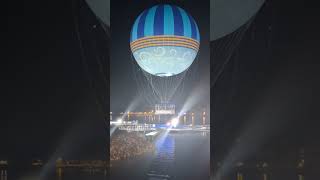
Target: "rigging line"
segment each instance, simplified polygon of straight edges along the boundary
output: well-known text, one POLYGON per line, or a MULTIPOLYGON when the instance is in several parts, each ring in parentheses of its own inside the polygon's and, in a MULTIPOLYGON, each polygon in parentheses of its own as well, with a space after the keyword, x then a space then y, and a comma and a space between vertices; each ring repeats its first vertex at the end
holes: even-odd
POLYGON ((152 77, 148 77, 147 73, 146 75, 145 72, 142 72, 147 80, 147 81, 149 84, 151 88, 152 92, 154 95, 154 96, 158 96, 156 91, 153 85, 152 77))
MULTIPOLYGON (((105 58, 106 59, 106 63, 109 58, 105 56, 101 55, 103 57, 101 57, 96 54, 95 55, 97 58, 98 64, 100 68, 101 69, 99 69, 104 78, 105 83, 108 84, 108 80, 107 79, 103 68, 103 63, 102 65, 101 59, 105 58)), ((98 45, 96 38, 95 39, 94 37, 93 42, 91 42, 91 44, 96 51, 97 48, 97 43, 98 45)), ((106 48, 107 52, 106 50, 106 53, 109 54, 110 48, 106 48)), ((109 43, 107 44, 111 44, 108 42, 110 41, 106 39, 106 41, 109 43)), ((108 45, 107 47, 109 47, 108 45)))
POLYGON ((229 54, 225 57, 226 59, 221 66, 220 69, 216 70, 218 71, 215 77, 214 76, 213 84, 212 82, 211 87, 214 87, 217 81, 221 75, 225 68, 229 62, 231 58, 232 54, 232 52, 233 48, 230 48, 230 51, 228 51, 229 54))
POLYGON ((103 23, 99 18, 97 18, 101 26, 105 32, 105 36, 107 41, 109 37, 110 39, 111 34, 110 29, 105 23, 104 25, 104 21, 103 23))
POLYGON ((160 96, 158 91, 157 90, 154 86, 152 76, 148 81, 147 83, 150 83, 150 87, 152 88, 152 91, 154 95, 158 100, 158 101, 162 101, 162 97, 160 96))
MULTIPOLYGON (((169 99, 172 99, 175 94, 176 94, 178 90, 181 90, 181 92, 183 91, 185 87, 184 88, 185 84, 185 80, 186 78, 190 78, 194 77, 195 73, 196 72, 194 72, 197 67, 198 64, 197 61, 198 58, 194 60, 195 62, 192 66, 194 67, 189 67, 186 71, 182 72, 182 74, 176 77, 175 76, 175 81, 173 81, 171 82, 176 84, 175 85, 173 89, 170 93, 169 99)), ((180 94, 179 94, 180 96, 182 95, 180 94)))
MULTIPOLYGON (((231 37, 227 38, 227 41, 221 41, 224 42, 222 47, 221 50, 222 51, 217 51, 213 53, 213 58, 219 61, 219 60, 223 60, 230 54, 232 50, 233 46, 236 46, 234 42, 238 37, 238 32, 234 33, 236 34, 231 35, 231 37)), ((215 73, 216 72, 220 69, 219 64, 216 64, 217 68, 214 69, 217 70, 213 72, 215 73)), ((220 65, 221 66, 223 67, 223 63, 222 65, 220 65)))
MULTIPOLYGON (((218 72, 218 73, 211 84, 211 88, 214 88, 216 84, 217 81, 221 75, 225 68, 225 67, 229 62, 231 58, 230 58, 232 54, 229 53, 227 56, 227 58, 224 62, 221 69, 218 72)), ((247 24, 246 24, 244 28, 239 32, 240 35, 235 45, 238 45, 238 44, 241 40, 243 36, 242 36, 243 34, 247 29, 250 25, 252 21, 252 20, 247 24)), ((233 51, 236 46, 235 46, 232 48, 232 52, 233 51)))
MULTIPOLYGON (((106 75, 103 69, 103 66, 101 61, 101 57, 98 56, 97 53, 94 53, 97 61, 97 63, 99 67, 99 71, 101 75, 103 78, 102 78, 104 82, 106 88, 107 88, 109 83, 107 79, 106 75)), ((96 49, 96 45, 94 45, 98 42, 95 40, 93 41, 96 42, 91 44, 94 46, 93 49, 96 49)), ((108 97, 108 94, 107 95, 108 97)))
MULTIPOLYGON (((214 92, 214 88, 216 84, 217 81, 221 75, 224 70, 225 66, 227 65, 231 58, 227 56, 227 58, 222 67, 215 78, 213 82, 214 83, 210 83, 210 90, 211 88, 213 92, 214 92)), ((239 40, 238 38, 237 44, 238 46, 238 44, 241 40, 243 36, 242 36, 243 34, 248 28, 251 24, 253 20, 256 17, 254 16, 248 23, 248 25, 247 23, 243 29, 241 29, 241 32, 239 40)), ((216 113, 215 112, 215 108, 213 106, 213 110, 212 114, 216 113)), ((215 93, 213 93, 214 96, 215 93)), ((234 48, 236 47, 235 45, 234 48)))
MULTIPOLYGON (((213 53, 213 57, 218 56, 222 53, 220 52, 223 52, 225 45, 226 47, 227 42, 224 41, 224 39, 219 39, 221 40, 218 40, 214 42, 213 43, 213 51, 214 51, 213 53)), ((215 61, 215 59, 212 60, 215 61)))
MULTIPOLYGON (((87 77, 88 78, 90 86, 90 88, 94 90, 95 94, 95 102, 98 107, 98 110, 104 115, 102 116, 105 117, 106 113, 105 113, 104 109, 98 99, 97 91, 91 78, 90 78, 91 76, 86 58, 83 47, 82 41, 80 36, 79 25, 77 17, 75 10, 75 1, 76 0, 72 1, 72 12, 74 23, 75 30, 76 32, 76 36, 79 43, 79 45, 81 56, 81 60, 82 64, 84 67, 85 74, 87 74, 86 78, 87 77)), ((105 123, 107 123, 106 118, 104 118, 104 120, 105 123)))
POLYGON ((152 76, 153 75, 146 74, 146 72, 144 72, 144 74, 147 78, 147 84, 148 82, 150 86, 154 95, 158 100, 158 101, 162 101, 162 98, 160 94, 154 84, 153 85, 154 80, 152 76))
POLYGON ((198 62, 197 64, 198 57, 195 57, 197 58, 193 61, 197 61, 190 66, 194 65, 193 66, 195 67, 189 67, 185 72, 184 71, 182 76, 179 80, 179 86, 176 88, 180 88, 181 85, 184 86, 186 78, 194 77, 195 73, 194 71, 198 68, 198 62))
POLYGON ((143 89, 145 98, 147 98, 148 101, 151 105, 155 103, 156 102, 160 101, 160 99, 157 95, 147 78, 142 74, 141 75, 142 77, 141 78, 145 80, 140 84, 140 88, 141 86, 142 88, 143 89), (145 87, 147 86, 147 88, 143 88, 145 87), (146 95, 148 96, 145 96, 146 95))
POLYGON ((170 83, 171 77, 166 77, 164 78, 168 78, 168 82, 164 81, 164 84, 165 88, 163 89, 164 93, 165 101, 168 101, 168 96, 169 92, 168 85, 170 85, 170 83))
POLYGON ((149 81, 151 86, 153 90, 162 102, 163 100, 163 98, 162 98, 160 93, 158 92, 157 88, 155 88, 153 83, 153 79, 152 75, 149 75, 145 73, 147 72, 143 72, 146 77, 149 77, 148 81, 149 81))
MULTIPOLYGON (((217 47, 221 49, 219 49, 215 52, 214 53, 214 57, 216 52, 218 56, 221 55, 219 56, 223 55, 223 51, 226 50, 228 50, 230 46, 230 42, 232 42, 236 37, 237 36, 233 34, 233 36, 232 34, 229 38, 228 36, 226 41, 222 40, 221 39, 222 43, 221 43, 222 45, 217 47)), ((236 33, 237 35, 237 32, 236 33)))
POLYGON ((227 37, 227 38, 226 42, 225 40, 221 40, 217 42, 213 50, 214 51, 213 54, 214 59, 218 60, 222 58, 223 58, 223 56, 228 54, 230 49, 231 49, 230 43, 231 44, 233 44, 234 39, 236 39, 238 34, 237 31, 236 33, 231 35, 232 36, 227 37), (216 48, 217 46, 217 50, 216 48))
POLYGON ((234 97, 236 93, 235 88, 236 90, 236 85, 238 81, 237 82, 238 77, 237 74, 239 71, 239 50, 235 50, 235 57, 233 61, 234 62, 233 66, 231 84, 231 89, 232 87, 231 92, 230 99, 232 100, 230 100, 231 102, 234 97))
MULTIPOLYGON (((237 31, 230 36, 229 37, 228 36, 226 41, 222 39, 214 44, 213 53, 213 58, 217 60, 222 59, 222 60, 227 58, 228 56, 232 51, 235 46, 237 46, 237 43, 233 42, 238 39, 239 39, 239 31, 241 30, 242 32, 243 28, 241 28, 241 29, 237 31), (221 41, 221 46, 220 44, 221 41)), ((215 70, 214 72, 218 71, 219 73, 219 67, 217 63, 217 65, 218 67, 213 70, 215 70)))
MULTIPOLYGON (((182 74, 180 79, 180 77, 177 77, 177 82, 178 80, 177 84, 171 86, 173 86, 174 87, 172 91, 171 90, 169 99, 171 99, 179 87, 183 81, 186 75, 186 72, 182 72, 184 73, 182 74)), ((174 84, 173 82, 172 84, 174 84)))
MULTIPOLYGON (((149 89, 149 87, 152 91, 152 88, 148 82, 147 76, 146 78, 144 75, 142 69, 141 69, 133 58, 133 57, 132 53, 131 55, 132 71, 134 75, 136 83, 137 83, 138 92, 142 95, 147 103, 151 105, 154 102, 151 102, 150 91, 147 91, 146 88, 141 88, 144 87, 147 83, 147 89, 149 89)), ((155 92, 152 92, 153 95, 154 93, 154 97, 156 96, 155 92)))

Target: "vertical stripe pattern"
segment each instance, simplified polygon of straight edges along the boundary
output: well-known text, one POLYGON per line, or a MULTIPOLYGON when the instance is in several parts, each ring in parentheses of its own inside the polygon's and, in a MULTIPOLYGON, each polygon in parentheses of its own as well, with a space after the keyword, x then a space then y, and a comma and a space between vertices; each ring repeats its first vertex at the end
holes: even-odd
MULTIPOLYGON (((157 9, 156 10, 154 25, 154 34, 152 35, 163 35, 164 31, 164 17, 163 19, 164 14, 163 5, 156 6, 157 9)), ((135 33, 137 33, 136 31, 135 33)), ((134 40, 136 40, 135 38, 134 40)))
POLYGON ((173 5, 165 4, 161 4, 152 7, 142 12, 137 18, 132 27, 130 43, 142 38, 146 37, 155 36, 181 36, 194 39, 195 41, 200 42, 200 38, 199 29, 195 21, 190 14, 181 8, 173 5))
POLYGON ((172 6, 172 8, 174 19, 174 34, 178 36, 184 36, 184 28, 182 16, 180 13, 180 12, 176 6, 172 6))
POLYGON ((138 39, 146 36, 144 34, 145 24, 145 20, 148 13, 148 10, 145 10, 142 14, 138 23, 137 36, 138 39))
POLYGON ((145 23, 144 34, 146 36, 152 36, 154 31, 154 20, 156 9, 157 9, 155 5, 154 7, 152 7, 149 11, 149 12, 146 17, 145 23))

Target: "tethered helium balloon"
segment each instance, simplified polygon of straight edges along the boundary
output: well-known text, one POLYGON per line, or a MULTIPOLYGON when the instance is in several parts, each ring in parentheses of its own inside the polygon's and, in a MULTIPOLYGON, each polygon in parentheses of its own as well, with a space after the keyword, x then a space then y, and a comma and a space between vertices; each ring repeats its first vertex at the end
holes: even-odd
POLYGON ((164 4, 160 4, 147 9, 140 14, 135 21, 132 27, 130 41, 131 50, 135 59, 140 67, 145 71, 155 76, 166 77, 179 74, 188 69, 196 57, 200 43, 200 35, 198 27, 194 19, 183 9, 174 5, 164 4))

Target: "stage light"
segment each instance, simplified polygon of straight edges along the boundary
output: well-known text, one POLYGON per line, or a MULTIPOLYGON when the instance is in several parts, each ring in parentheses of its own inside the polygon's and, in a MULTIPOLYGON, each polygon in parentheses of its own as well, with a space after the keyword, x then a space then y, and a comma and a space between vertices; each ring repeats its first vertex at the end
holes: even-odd
POLYGON ((120 117, 117 121, 117 123, 121 124, 123 121, 120 117))
POLYGON ((177 127, 178 123, 179 123, 179 119, 177 118, 173 118, 175 119, 172 119, 171 123, 173 127, 177 127))

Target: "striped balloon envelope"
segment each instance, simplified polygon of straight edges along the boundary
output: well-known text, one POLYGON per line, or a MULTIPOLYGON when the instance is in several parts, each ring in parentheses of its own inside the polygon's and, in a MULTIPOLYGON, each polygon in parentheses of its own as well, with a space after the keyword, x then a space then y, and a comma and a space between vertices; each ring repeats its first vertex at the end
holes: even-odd
POLYGON ((134 57, 140 67, 145 71, 153 75, 160 76, 171 76, 179 74, 188 69, 193 62, 198 52, 200 44, 200 33, 197 24, 191 15, 187 13, 184 9, 174 5, 165 4, 161 4, 152 7, 142 12, 136 19, 132 27, 130 41, 130 47, 134 57))

